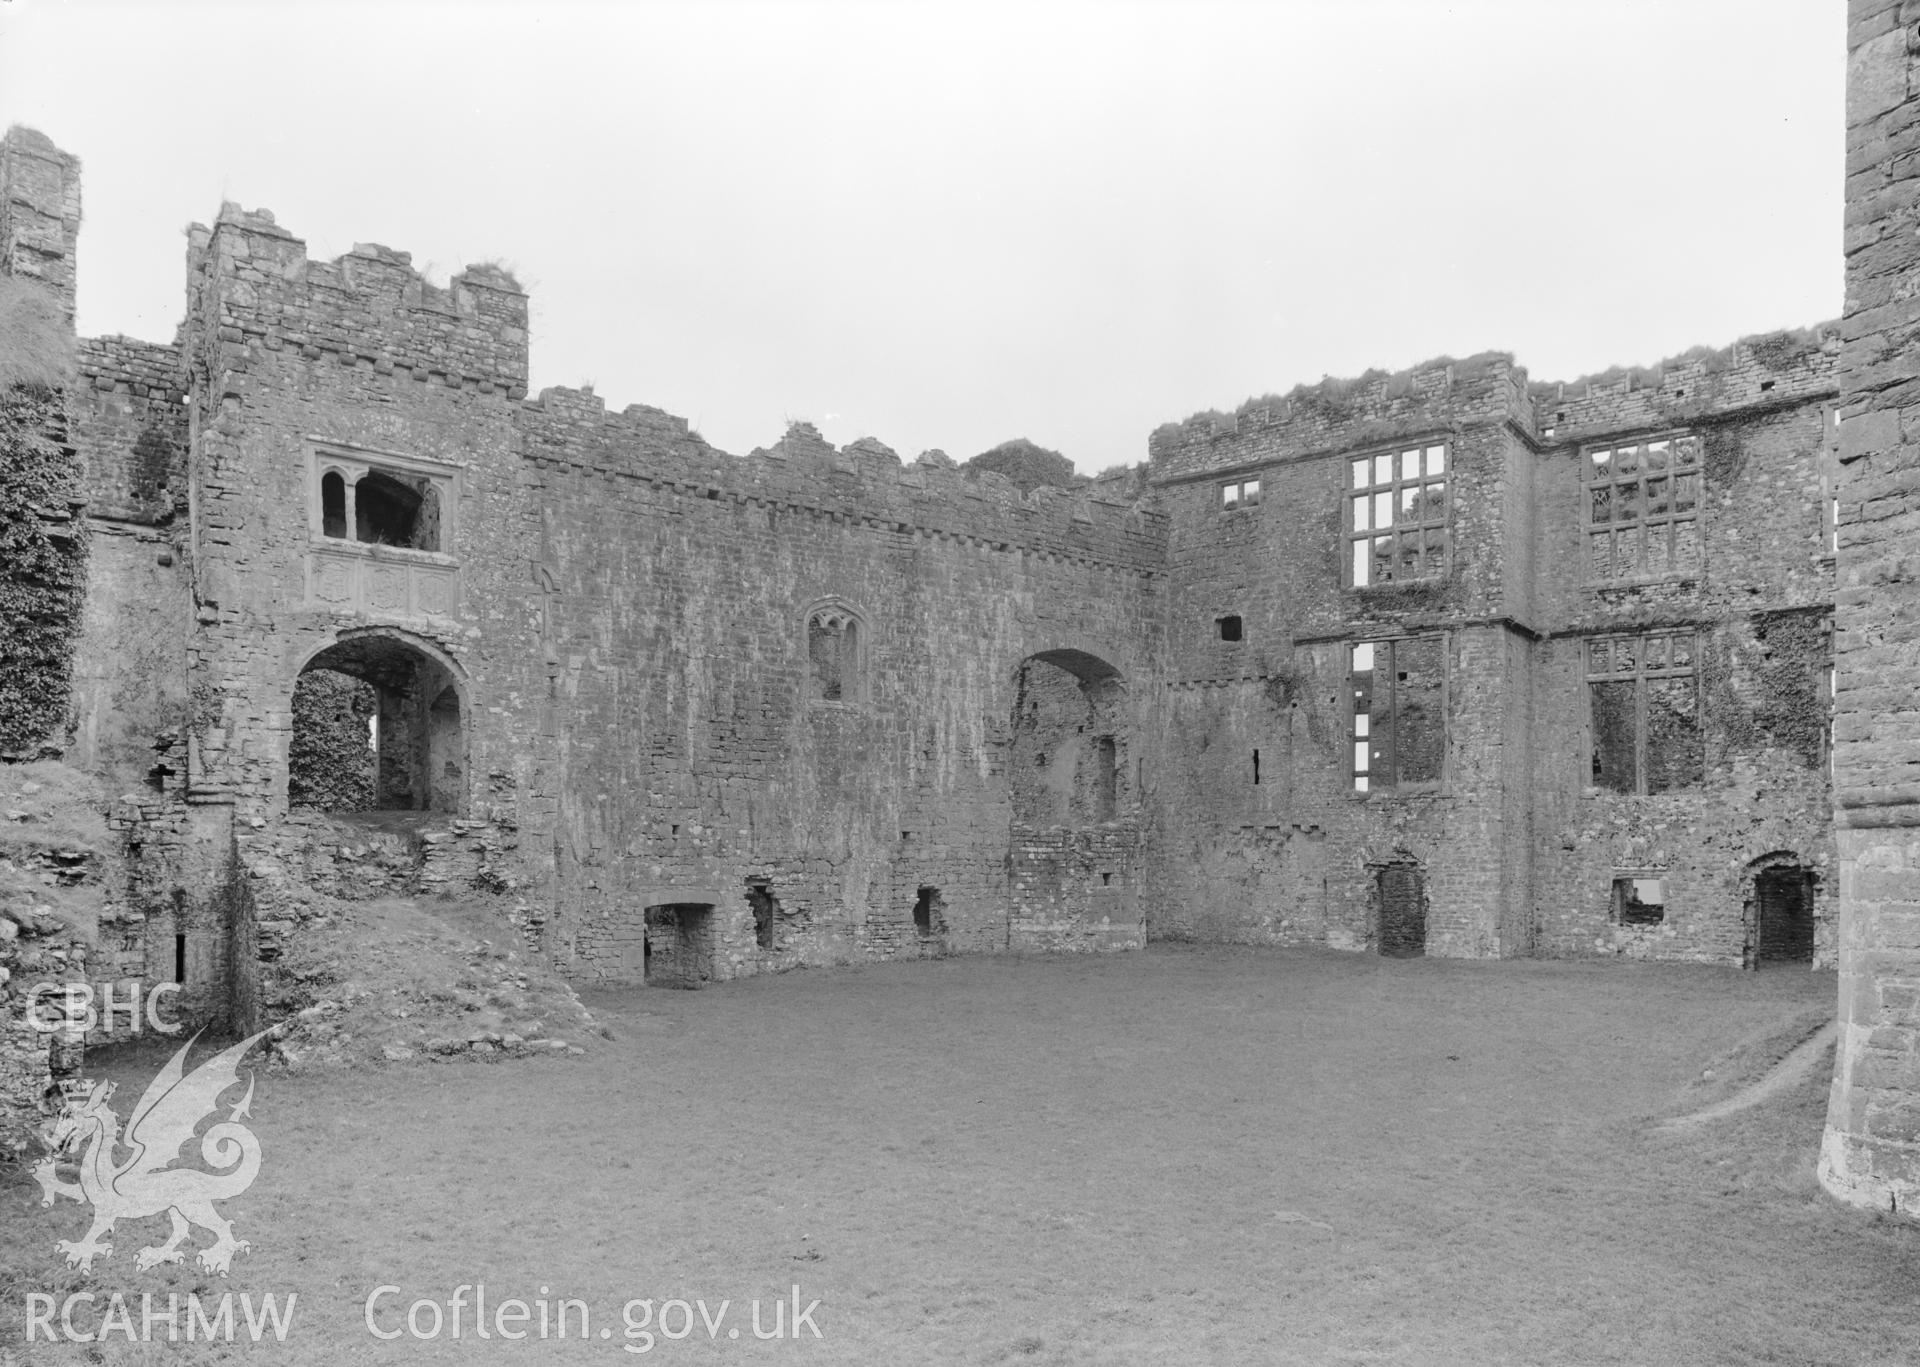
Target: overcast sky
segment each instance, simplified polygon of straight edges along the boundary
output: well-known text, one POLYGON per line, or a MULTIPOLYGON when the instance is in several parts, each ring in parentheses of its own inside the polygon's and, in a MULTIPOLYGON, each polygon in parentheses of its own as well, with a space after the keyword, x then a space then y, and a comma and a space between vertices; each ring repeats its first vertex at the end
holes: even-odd
POLYGON ((962 459, 1014 435, 1065 451, 1084 472, 1141 460, 1154 425, 1300 382, 1492 348, 1514 351, 1536 378, 1560 379, 1839 314, 1844 10, 1822 0, 1418 0, 1272 0, 1268 3, 511 3, 0 0, 0 122, 35 125, 85 162, 79 329, 169 341, 183 308, 185 224, 211 221, 223 198, 270 210, 322 260, 367 240, 404 250, 437 282, 469 260, 502 260, 531 292, 533 386, 591 383, 613 408, 643 401, 685 416, 716 445, 744 453, 804 417, 838 443, 871 434, 908 457, 934 446, 962 459))

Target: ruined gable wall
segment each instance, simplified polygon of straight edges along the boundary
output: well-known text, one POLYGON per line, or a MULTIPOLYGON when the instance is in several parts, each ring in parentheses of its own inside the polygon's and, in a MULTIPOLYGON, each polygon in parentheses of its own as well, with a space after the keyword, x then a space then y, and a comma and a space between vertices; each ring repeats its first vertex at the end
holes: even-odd
POLYGON ((1527 580, 1508 566, 1504 527, 1516 516, 1513 473, 1530 410, 1523 373, 1502 355, 1349 382, 1329 382, 1224 419, 1211 414, 1155 433, 1151 477, 1171 518, 1168 695, 1153 751, 1165 760, 1148 782, 1154 834, 1149 885, 1153 935, 1364 948, 1376 939, 1371 886, 1378 865, 1409 856, 1427 868, 1431 951, 1462 955, 1525 952, 1526 886, 1504 860, 1523 745, 1509 743, 1528 715, 1508 641, 1513 591, 1527 580), (1448 743, 1445 781, 1429 792, 1354 794, 1349 648, 1358 641, 1442 635, 1448 743), (1437 579, 1351 588, 1345 514, 1353 458, 1443 438, 1449 443, 1452 553, 1447 573, 1437 579), (1223 511, 1219 486, 1256 475, 1263 482, 1257 507, 1223 511), (1216 618, 1232 611, 1244 618, 1243 641, 1219 641, 1216 618), (1253 783, 1252 755, 1261 752, 1260 783, 1253 783))
POLYGON ((1833 345, 1819 330, 1749 340, 1654 370, 1534 389, 1545 447, 1537 457, 1537 622, 1545 637, 1534 651, 1538 950, 1550 954, 1608 953, 1741 965, 1753 950, 1753 876, 1769 862, 1807 867, 1816 874, 1817 963, 1833 962, 1835 869, 1829 832, 1825 730, 1832 557, 1827 515, 1832 476, 1833 345), (1702 755, 1699 780, 1682 791, 1627 796, 1594 783, 1586 650, 1592 637, 1676 630, 1694 638, 1702 755), (1587 546, 1590 450, 1683 433, 1701 440, 1700 563, 1683 572, 1619 579, 1596 570, 1587 546), (1668 910, 1660 925, 1620 925, 1611 903, 1616 873, 1656 870, 1667 878, 1668 910))
POLYGON ((68 423, 90 530, 90 585, 75 653, 73 686, 76 729, 69 757, 75 764, 106 777, 115 794, 138 793, 151 805, 152 795, 184 788, 186 700, 185 626, 192 616, 189 555, 183 517, 187 504, 188 421, 185 377, 179 347, 110 337, 80 340, 77 377, 67 396, 68 423))
POLYGON ((1849 6, 1846 214, 1846 307, 1840 368, 1842 395, 1835 775, 1836 837, 1841 866, 1840 1043, 1819 1175, 1831 1193, 1868 1208, 1912 1212, 1920 1197, 1920 900, 1914 892, 1920 865, 1920 741, 1911 722, 1914 681, 1920 674, 1920 581, 1913 550, 1920 521, 1920 446, 1911 435, 1920 405, 1912 364, 1920 311, 1915 301, 1920 255, 1912 225, 1920 200, 1914 152, 1920 145, 1920 37, 1912 7, 1892 0, 1852 0, 1849 6))
MULTIPOLYGON (((552 583, 545 640, 559 758, 553 948, 578 973, 629 979, 644 972, 642 910, 650 903, 711 900, 716 974, 735 975, 806 962, 1008 947, 1010 792, 1006 766, 1019 661, 1040 650, 1083 649, 1139 681, 1153 669, 1163 559, 1160 520, 1140 509, 1046 489, 1024 498, 1000 477, 970 478, 931 460, 906 466, 876 441, 836 450, 802 425, 771 449, 740 459, 712 449, 657 410, 605 415, 591 396, 549 390, 522 415, 532 493, 543 512, 541 556, 552 583), (807 608, 825 600, 853 610, 861 637, 860 662, 841 701, 813 700, 807 608), (764 883, 779 904, 774 946, 757 944, 747 880, 764 883), (939 888, 945 927, 929 942, 911 924, 921 886, 939 888)), ((1109 883, 1062 876, 1080 890, 1058 924, 1064 942, 1108 914, 1109 883)), ((1080 832, 1041 861, 1065 868, 1091 857, 1080 832)), ((1138 878, 1123 862, 1123 889, 1138 878)))

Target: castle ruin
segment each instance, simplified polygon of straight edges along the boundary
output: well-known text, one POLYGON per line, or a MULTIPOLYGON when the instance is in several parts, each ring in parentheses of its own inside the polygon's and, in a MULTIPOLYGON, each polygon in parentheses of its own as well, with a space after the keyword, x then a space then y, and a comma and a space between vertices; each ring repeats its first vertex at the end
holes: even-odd
MULTIPOLYGON (((109 906, 116 948, 90 974, 178 981, 199 1015, 249 1018, 259 958, 302 931, 284 888, 492 893, 529 945, 578 980, 684 986, 799 966, 942 954, 1131 949, 1162 938, 1460 957, 1589 956, 1840 969, 1846 1027, 1825 1165, 1833 1189, 1885 1208, 1920 1191, 1920 906, 1910 893, 1920 784, 1909 772, 1915 479, 1902 413, 1914 402, 1909 171, 1920 27, 1890 0, 1853 0, 1846 318, 1569 383, 1541 383, 1501 352, 1312 385, 1154 431, 1145 464, 1068 488, 1034 488, 864 439, 836 449, 804 423, 744 458, 716 450, 673 415, 559 387, 528 394, 527 297, 504 270, 473 266, 438 289, 401 252, 370 244, 323 263, 269 213, 230 206, 188 234, 185 318, 173 343, 81 339, 74 376, 52 399, 7 410, 57 448, 69 487, 39 510, 71 543, 85 583, 23 733, 4 738, 16 756, 51 750, 106 781, 125 866, 109 906)), ((80 192, 77 162, 38 133, 15 128, 0 146, 0 269, 45 291, 71 327, 80 192)))

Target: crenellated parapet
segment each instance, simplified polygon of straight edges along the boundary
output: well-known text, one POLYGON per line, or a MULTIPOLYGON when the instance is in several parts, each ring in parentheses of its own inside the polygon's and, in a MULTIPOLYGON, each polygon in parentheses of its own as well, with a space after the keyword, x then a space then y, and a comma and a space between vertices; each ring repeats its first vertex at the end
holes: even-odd
POLYGON ((1536 382, 1531 386, 1539 434, 1543 440, 1558 444, 1620 433, 1683 427, 1756 408, 1795 405, 1834 397, 1838 391, 1839 334, 1833 324, 1743 338, 1722 349, 1697 348, 1649 367, 1619 368, 1567 382, 1536 382))
POLYGON ((553 388, 521 408, 524 454, 534 469, 602 479, 644 481, 689 499, 751 503, 883 531, 960 538, 988 549, 1049 555, 1151 574, 1164 572, 1166 518, 1127 497, 1136 487, 1124 479, 1100 481, 1068 491, 1041 486, 1023 496, 1012 481, 994 473, 967 474, 937 452, 905 465, 892 449, 869 437, 836 448, 808 423, 796 423, 773 445, 740 458, 710 445, 679 418, 639 404, 611 414, 592 392, 553 388))
POLYGON ((1526 374, 1507 353, 1488 352, 1459 361, 1443 358, 1393 373, 1373 370, 1353 379, 1327 378, 1316 384, 1299 386, 1285 395, 1251 399, 1230 414, 1210 410, 1158 428, 1150 437, 1150 478, 1159 483, 1424 436, 1488 423, 1506 423, 1531 432, 1533 415, 1526 374))
POLYGON ((467 267, 444 288, 433 285, 412 267, 410 254, 364 243, 330 263, 309 260, 304 241, 279 226, 270 212, 225 205, 212 228, 196 224, 189 229, 189 330, 194 339, 196 369, 217 372, 212 348, 257 346, 317 362, 370 366, 376 373, 407 376, 423 384, 525 397, 528 368, 527 296, 508 272, 490 264, 467 267))

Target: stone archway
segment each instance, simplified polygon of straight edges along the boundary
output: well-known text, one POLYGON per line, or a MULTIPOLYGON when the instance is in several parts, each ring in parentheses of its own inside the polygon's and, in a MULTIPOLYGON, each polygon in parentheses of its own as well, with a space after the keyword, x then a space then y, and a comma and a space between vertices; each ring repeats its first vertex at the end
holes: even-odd
POLYGON ((339 812, 418 810, 460 814, 467 806, 467 701, 463 676, 455 662, 427 643, 393 628, 349 629, 305 660, 296 678, 291 703, 293 723, 288 760, 287 793, 289 804, 339 812))
POLYGON ((1015 949, 1122 949, 1145 943, 1141 916, 1139 802, 1134 736, 1125 677, 1108 661, 1080 649, 1054 649, 1027 656, 1016 669, 1007 774, 1011 810, 1009 947, 1015 949))

